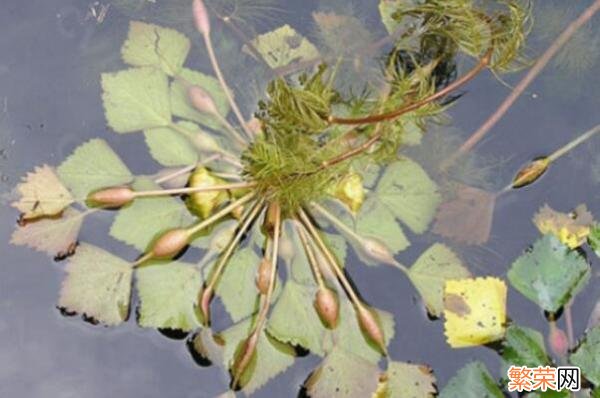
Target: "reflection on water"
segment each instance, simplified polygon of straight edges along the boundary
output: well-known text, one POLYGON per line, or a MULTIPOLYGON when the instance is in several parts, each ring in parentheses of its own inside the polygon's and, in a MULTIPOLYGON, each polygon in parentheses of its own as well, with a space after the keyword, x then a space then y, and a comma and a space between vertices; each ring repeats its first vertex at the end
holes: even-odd
MULTIPOLYGON (((145 18, 191 32, 187 1, 174 1, 165 6, 164 16, 146 1, 113 1, 102 23, 89 16, 91 1, 59 0, 52 2, 7 0, 0 11, 0 115, 0 194, 8 191, 24 173, 40 163, 56 164, 79 144, 92 137, 106 137, 137 173, 154 169, 150 158, 135 152, 143 140, 108 133, 100 101, 99 72, 120 69, 119 50, 130 18, 145 18)), ((65 262, 55 263, 41 254, 7 245, 18 213, 5 205, 0 208, 0 243, 2 258, 0 269, 0 396, 51 397, 213 397, 226 389, 228 379, 217 367, 199 368, 188 354, 185 342, 168 338, 155 331, 138 328, 133 319, 117 329, 87 325, 77 317, 65 319, 55 307, 65 262)), ((574 63, 580 49, 574 49, 549 68, 478 148, 480 157, 499 160, 486 165, 494 179, 507 182, 518 168, 536 155, 548 153, 598 122, 598 96, 577 82, 597 81, 593 72, 598 70, 598 51, 586 51, 582 62, 574 63), (577 87, 574 97, 559 87, 577 87)), ((484 246, 467 247, 455 246, 475 273, 504 275, 508 266, 539 234, 529 219, 544 202, 565 211, 584 201, 595 215, 600 214, 597 198, 600 164, 597 139, 562 162, 531 188, 503 196, 497 201, 490 241, 484 246)), ((396 337, 389 350, 395 359, 430 364, 442 386, 458 367, 473 358, 483 358, 493 372, 500 372, 496 354, 483 348, 451 350, 444 341, 443 324, 427 320, 411 284, 391 268, 367 268, 353 257, 348 269, 365 298, 396 315, 396 337)), ((509 91, 488 73, 472 83, 450 113, 456 128, 468 133, 478 127, 509 91)), ((312 10, 359 10, 369 22, 374 23, 373 9, 350 1, 290 2, 279 11, 262 20, 258 9, 249 10, 246 20, 258 19, 257 30, 266 31, 283 19, 310 36, 312 10)), ((255 395, 259 397, 293 397, 317 360, 309 355, 255 395)), ((83 229, 82 240, 94 241, 131 259, 136 253, 107 238, 111 215, 99 214, 83 229)), ((509 293, 510 315, 518 323, 544 330, 546 324, 534 305, 513 291, 509 293)), ((237 55, 225 67, 235 87, 252 87, 240 96, 247 107, 253 106, 263 87, 244 80, 243 65, 247 61, 237 55)), ((588 317, 600 295, 597 289, 589 288, 577 299, 574 318, 576 335, 583 333, 588 317)), ((400 256, 408 264, 438 236, 415 237, 411 249, 400 256)), ((534 33, 534 47, 542 49, 559 29, 549 32, 549 26, 534 33)), ((588 46, 598 49, 598 28, 581 31, 588 46)), ((548 2, 541 10, 540 18, 558 18, 547 15, 559 2, 548 2)), ((225 53, 240 53, 234 41, 221 47, 225 53)), ((226 318, 223 308, 218 309, 214 319, 226 318)), ((582 0, 573 14, 590 2, 582 0)), ((507 78, 509 84, 518 80, 516 76, 507 78)))

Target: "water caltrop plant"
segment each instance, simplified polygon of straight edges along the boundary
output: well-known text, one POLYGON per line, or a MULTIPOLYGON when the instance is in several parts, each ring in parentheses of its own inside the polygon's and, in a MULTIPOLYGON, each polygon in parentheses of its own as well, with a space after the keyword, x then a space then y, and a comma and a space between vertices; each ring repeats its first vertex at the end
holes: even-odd
MULTIPOLYGON (((95 138, 81 145, 56 168, 44 164, 28 174, 17 188, 20 198, 13 204, 23 215, 11 241, 68 261, 58 304, 66 313, 77 313, 96 323, 114 327, 130 318, 133 280, 137 290, 137 322, 143 327, 190 332, 189 345, 195 356, 223 365, 231 375, 231 388, 250 394, 293 364, 300 348, 324 358, 303 386, 310 397, 430 397, 437 393, 435 379, 429 367, 391 360, 388 353, 395 329, 409 328, 363 300, 344 268, 348 244, 366 265, 386 264, 400 270, 414 285, 431 317, 444 317, 447 342, 454 348, 501 342, 506 357, 514 344, 539 344, 536 333, 513 325, 506 327, 506 283, 497 277, 475 277, 447 245, 435 242, 409 267, 395 259, 410 244, 408 236, 426 233, 444 199, 442 188, 420 164, 399 152, 406 146, 417 145, 429 124, 444 120, 444 112, 458 97, 456 92, 485 69, 499 75, 527 65, 521 54, 530 23, 528 5, 522 1, 474 2, 465 0, 381 1, 379 8, 391 48, 382 62, 380 78, 359 95, 340 86, 344 70, 339 59, 330 62, 312 43, 287 24, 247 42, 245 48, 273 71, 305 66, 290 77, 273 74, 252 118, 246 118, 226 80, 213 45, 210 14, 202 0, 190 3, 196 29, 204 43, 214 76, 186 67, 192 41, 185 35, 170 28, 133 20, 120 53, 127 69, 101 74, 102 98, 108 127, 120 134, 143 132, 148 152, 164 169, 147 175, 134 175, 103 138, 95 138), (84 219, 107 209, 116 214, 109 235, 141 252, 137 259, 126 260, 90 243, 77 242, 84 219), (211 328, 211 304, 216 298, 224 305, 234 325, 215 333, 211 328), (462 74, 457 73, 457 60, 471 59, 472 67, 462 74), (200 251, 203 258, 188 263, 200 251), (385 357, 385 370, 378 364, 385 357)), ((535 222, 546 236, 514 264, 507 276, 514 287, 549 313, 557 313, 589 278, 589 266, 575 249, 595 236, 592 218, 578 224, 547 207, 535 222), (527 268, 530 262, 544 264, 537 277, 527 268), (560 284, 546 278, 559 272, 560 284), (569 273, 558 264, 570 263, 569 273), (543 284, 544 296, 534 294, 543 284)), ((500 396, 501 392, 483 366, 476 361, 463 369, 440 396, 463 397, 464 388, 482 392, 478 396, 500 396)), ((347 26, 349 19, 321 13, 322 29, 347 26)), ((583 363, 590 352, 580 349, 572 362, 583 363)), ((538 176, 516 180, 514 187, 528 184, 544 172, 547 164, 538 176)), ((585 374, 593 383, 597 370, 585 374)))

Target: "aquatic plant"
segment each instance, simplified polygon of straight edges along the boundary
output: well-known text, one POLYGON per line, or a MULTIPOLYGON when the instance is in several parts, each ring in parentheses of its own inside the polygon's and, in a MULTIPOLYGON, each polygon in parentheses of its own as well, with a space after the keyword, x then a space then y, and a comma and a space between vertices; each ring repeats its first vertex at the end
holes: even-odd
MULTIPOLYGON (((431 317, 444 317, 448 345, 458 348, 499 342, 504 359, 512 364, 529 363, 515 347, 521 344, 544 355, 537 364, 551 363, 536 332, 506 322, 506 283, 498 277, 475 277, 447 245, 435 242, 408 268, 395 257, 410 245, 409 236, 423 234, 443 209, 440 188, 420 164, 398 152, 406 145, 418 143, 428 124, 443 119, 444 111, 458 98, 456 92, 485 69, 497 74, 523 68, 527 63, 520 54, 529 28, 529 5, 513 0, 490 6, 464 0, 382 1, 380 12, 392 39, 379 79, 358 96, 350 88, 338 89, 345 52, 334 52, 334 62, 321 55, 317 47, 288 24, 256 37, 245 46, 274 72, 252 120, 246 117, 226 79, 213 44, 211 17, 202 0, 193 0, 194 25, 203 40, 214 77, 185 66, 192 45, 189 38, 176 30, 133 20, 120 54, 128 69, 102 74, 102 97, 107 123, 118 134, 142 131, 150 155, 167 170, 136 177, 104 140, 95 138, 80 146, 55 169, 45 164, 28 174, 17 188, 20 196, 13 205, 23 214, 11 241, 69 261, 58 304, 65 313, 79 313, 96 323, 115 326, 129 319, 133 276, 139 301, 136 320, 143 327, 194 332, 188 343, 195 354, 224 365, 231 373, 231 388, 251 393, 291 365, 300 347, 324 358, 305 383, 306 393, 313 397, 353 396, 428 397, 436 393, 435 379, 430 368, 389 359, 388 349, 396 327, 390 314, 372 307, 359 294, 344 268, 347 244, 368 265, 386 264, 399 270, 413 283, 431 317), (143 253, 130 262, 89 243, 78 243, 78 234, 85 217, 109 209, 116 213, 109 235, 143 253), (218 296, 235 324, 215 335, 211 329, 211 303, 218 296), (196 265, 182 261, 184 252, 202 249, 205 255, 196 265), (472 67, 459 75, 456 62, 471 58, 472 67), (282 77, 300 64, 304 70, 291 77, 282 77), (377 364, 383 356, 387 358, 385 370, 377 364)), ((575 217, 543 208, 534 220, 545 236, 513 264, 507 278, 515 288, 552 315, 553 336, 561 335, 554 318, 590 278, 590 266, 575 249, 588 242, 596 246, 597 227, 588 215, 575 217), (530 263, 544 263, 532 273, 530 263)), ((444 396, 501 396, 501 392, 482 365, 478 363, 466 366, 439 395, 444 396)), ((597 368, 587 360, 597 352, 595 328, 571 357, 591 383, 597 383, 597 368)), ((596 133, 596 128, 558 154, 537 161, 519 173, 509 189, 530 184, 546 170, 551 161, 596 133)), ((334 47, 326 28, 358 27, 355 17, 320 14, 315 16, 326 45, 334 47)), ((553 348, 564 358, 566 349, 553 348)))

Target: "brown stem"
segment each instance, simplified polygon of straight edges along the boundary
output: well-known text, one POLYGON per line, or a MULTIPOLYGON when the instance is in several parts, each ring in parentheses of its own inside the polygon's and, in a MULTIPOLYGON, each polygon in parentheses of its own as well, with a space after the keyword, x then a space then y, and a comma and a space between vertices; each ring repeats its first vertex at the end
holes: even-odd
MULTIPOLYGON (((466 74, 443 89, 422 100, 409 104, 401 108, 391 112, 377 115, 373 115, 362 118, 352 119, 337 118, 333 116, 329 117, 329 123, 346 124, 366 124, 379 122, 396 118, 404 114, 419 108, 448 94, 454 90, 465 84, 479 74, 490 62, 492 52, 490 49, 481 59, 477 65, 466 74)), ((371 137, 361 145, 329 160, 323 161, 317 171, 321 170, 344 161, 357 155, 367 150, 382 137, 383 132, 378 132, 371 137)))
POLYGON ((519 97, 539 74, 548 63, 579 29, 589 21, 595 13, 600 10, 600 0, 597 0, 589 7, 562 32, 535 63, 525 76, 497 109, 463 144, 445 163, 445 167, 454 162, 457 158, 471 150, 504 115, 519 97))
POLYGON ((332 124, 339 124, 356 125, 369 124, 394 119, 406 113, 410 112, 438 99, 445 96, 468 82, 480 73, 490 62, 492 54, 491 48, 479 61, 478 64, 467 73, 441 90, 421 100, 411 103, 393 111, 381 114, 371 115, 359 118, 343 118, 330 115, 327 121, 332 124))

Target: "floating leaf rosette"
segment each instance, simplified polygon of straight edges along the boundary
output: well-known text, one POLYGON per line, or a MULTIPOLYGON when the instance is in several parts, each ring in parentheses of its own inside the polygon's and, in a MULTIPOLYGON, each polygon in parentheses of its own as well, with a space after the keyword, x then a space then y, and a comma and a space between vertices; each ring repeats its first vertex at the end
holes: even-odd
MULTIPOLYGON (((256 109, 244 109, 228 85, 212 41, 211 19, 202 0, 193 0, 191 13, 213 72, 193 70, 188 59, 192 40, 174 29, 133 20, 120 52, 126 68, 101 75, 102 99, 107 125, 120 136, 119 143, 142 137, 158 170, 134 175, 123 159, 101 138, 80 145, 55 171, 46 165, 33 171, 18 188, 22 197, 14 204, 31 223, 17 228, 12 241, 53 255, 70 256, 58 306, 108 326, 125 322, 133 312, 139 326, 190 333, 190 346, 200 355, 229 371, 232 388, 251 394, 293 364, 300 347, 322 358, 320 364, 304 383, 311 397, 432 397, 436 392, 435 379, 429 366, 391 360, 383 370, 379 361, 390 354, 396 329, 409 329, 359 294, 344 264, 352 244, 357 255, 370 265, 386 264, 401 270, 415 286, 431 316, 445 315, 447 340, 454 347, 484 344, 504 338, 506 285, 497 278, 475 278, 449 246, 435 242, 408 269, 395 258, 430 227, 443 197, 437 182, 418 162, 398 152, 405 143, 418 146, 423 128, 447 107, 446 98, 486 68, 498 73, 511 68, 525 34, 527 13, 515 0, 493 10, 470 2, 453 1, 442 15, 437 0, 429 0, 409 7, 403 2, 383 2, 380 8, 388 31, 406 26, 406 17, 419 26, 400 38, 389 36, 393 49, 377 90, 367 90, 364 98, 336 87, 337 68, 314 64, 315 59, 327 61, 324 53, 288 24, 247 41, 244 49, 269 67, 273 79, 262 84, 267 89, 256 109), (127 260, 89 243, 76 244, 83 220, 110 210, 114 215, 109 235, 140 255, 127 260), (473 66, 459 77, 436 68, 439 62, 453 63, 460 54, 473 58, 473 66), (213 331, 211 308, 218 299, 234 324, 213 331), (416 40, 438 34, 449 46, 432 49, 428 40, 416 40), (284 77, 281 70, 305 64, 309 67, 292 78, 284 77), (201 261, 194 259, 198 249, 206 251, 201 261)), ((325 38, 333 31, 348 34, 364 28, 357 17, 320 13, 314 15, 325 38)), ((476 362, 463 370, 445 391, 460 390, 463 378, 495 397, 486 369, 476 362)), ((563 303, 569 292, 562 292, 554 301, 563 303)))

